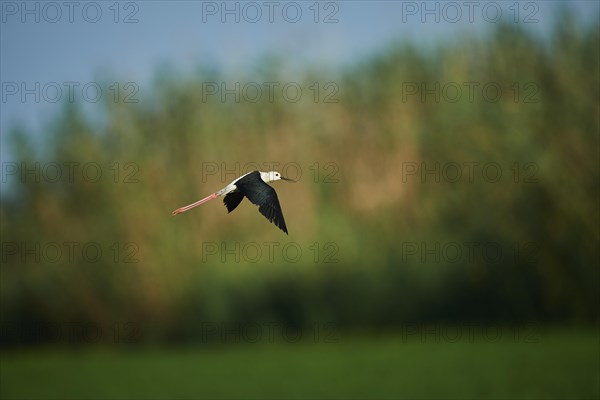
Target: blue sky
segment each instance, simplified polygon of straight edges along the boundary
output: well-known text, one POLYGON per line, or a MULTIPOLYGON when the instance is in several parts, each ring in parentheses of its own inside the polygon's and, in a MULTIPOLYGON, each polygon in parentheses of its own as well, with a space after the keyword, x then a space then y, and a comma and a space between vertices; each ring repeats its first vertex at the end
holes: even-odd
MULTIPOLYGON (((363 59, 393 41, 406 39, 425 46, 444 40, 452 40, 465 33, 479 35, 500 21, 522 24, 541 35, 551 27, 556 16, 552 11, 563 3, 557 1, 539 2, 481 2, 341 1, 335 2, 289 1, 191 1, 122 1, 71 2, 1 1, 0 52, 0 69, 2 89, 0 130, 3 162, 12 158, 5 148, 5 134, 17 121, 42 135, 46 123, 68 98, 69 84, 76 101, 84 96, 83 87, 103 76, 109 76, 121 86, 128 82, 136 82, 141 98, 161 65, 168 65, 180 73, 190 73, 200 65, 213 65, 231 76, 244 75, 267 54, 281 54, 290 67, 321 66, 332 69, 363 59), (57 86, 63 91, 55 104, 51 100, 58 96, 57 86), (22 97, 24 87, 33 92, 22 97)), ((583 23, 598 23, 599 1, 580 1, 568 3, 583 23)), ((86 107, 93 112, 99 105, 86 100, 86 107)), ((94 96, 94 86, 87 85, 89 98, 94 96)), ((104 86, 102 95, 112 95, 111 89, 104 86)))

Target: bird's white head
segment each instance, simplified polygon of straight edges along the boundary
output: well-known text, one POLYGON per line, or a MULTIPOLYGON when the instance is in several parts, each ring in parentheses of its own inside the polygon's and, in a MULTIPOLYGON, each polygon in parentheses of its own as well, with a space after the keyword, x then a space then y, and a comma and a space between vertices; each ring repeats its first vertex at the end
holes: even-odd
POLYGON ((269 182, 274 181, 281 180, 281 179, 293 182, 296 182, 291 179, 282 176, 279 172, 275 171, 271 171, 267 172, 260 172, 262 180, 265 182, 269 182))

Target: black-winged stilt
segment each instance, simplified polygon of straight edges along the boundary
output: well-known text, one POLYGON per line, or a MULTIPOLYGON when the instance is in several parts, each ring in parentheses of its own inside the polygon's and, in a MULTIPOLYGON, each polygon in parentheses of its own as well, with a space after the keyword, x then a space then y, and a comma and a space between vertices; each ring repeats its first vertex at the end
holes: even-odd
POLYGON ((282 176, 279 172, 273 171, 268 172, 252 171, 238 178, 222 189, 196 202, 177 209, 172 212, 173 216, 205 203, 220 196, 225 196, 223 201, 229 213, 233 211, 246 196, 251 202, 259 207, 259 212, 272 222, 284 232, 288 234, 287 229, 276 192, 267 182, 275 181, 281 179, 292 182, 296 181, 282 176))

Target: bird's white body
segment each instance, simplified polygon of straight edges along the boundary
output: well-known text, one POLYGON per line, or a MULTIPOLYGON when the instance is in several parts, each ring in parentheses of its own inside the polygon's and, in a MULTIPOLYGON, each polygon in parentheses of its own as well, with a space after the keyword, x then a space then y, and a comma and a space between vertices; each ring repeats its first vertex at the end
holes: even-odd
MULTIPOLYGON (((235 185, 238 181, 253 172, 253 170, 237 178, 225 187, 222 189, 216 192, 217 197, 222 196, 229 194, 237 188, 235 185)), ((262 180, 266 183, 277 180, 281 180, 281 175, 278 171, 273 171, 265 172, 259 171, 262 180)))

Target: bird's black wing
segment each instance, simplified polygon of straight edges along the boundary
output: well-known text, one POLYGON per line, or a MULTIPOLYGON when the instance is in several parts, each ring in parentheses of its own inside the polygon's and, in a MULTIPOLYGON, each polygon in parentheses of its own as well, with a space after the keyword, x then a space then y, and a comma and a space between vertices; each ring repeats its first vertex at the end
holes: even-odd
POLYGON ((254 171, 235 182, 236 188, 254 204, 259 206, 259 212, 283 231, 288 234, 287 228, 285 222, 277 195, 274 189, 262 180, 258 171, 254 171))
POLYGON ((240 203, 243 199, 245 195, 238 191, 234 191, 229 193, 228 193, 223 200, 224 204, 226 207, 229 213, 233 211, 240 203))

